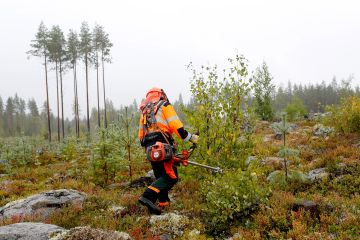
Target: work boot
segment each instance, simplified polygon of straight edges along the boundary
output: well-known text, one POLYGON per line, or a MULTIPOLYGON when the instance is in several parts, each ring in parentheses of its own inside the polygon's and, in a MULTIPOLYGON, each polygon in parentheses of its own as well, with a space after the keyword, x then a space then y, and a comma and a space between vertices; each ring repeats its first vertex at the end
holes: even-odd
POLYGON ((148 199, 142 196, 138 199, 138 202, 144 206, 146 206, 151 214, 160 215, 161 213, 161 209, 159 208, 152 202, 148 199))
POLYGON ((164 202, 159 202, 159 207, 162 211, 163 210, 170 206, 170 202, 168 201, 164 202))

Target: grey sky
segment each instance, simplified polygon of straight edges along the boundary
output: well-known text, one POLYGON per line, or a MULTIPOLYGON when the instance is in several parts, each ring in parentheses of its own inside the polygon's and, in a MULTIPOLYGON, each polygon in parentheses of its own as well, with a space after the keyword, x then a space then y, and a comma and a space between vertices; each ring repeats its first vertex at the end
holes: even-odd
MULTIPOLYGON (((139 102, 149 87, 158 86, 164 88, 170 98, 177 98, 181 92, 185 99, 189 99, 189 83, 190 73, 185 66, 191 61, 196 65, 216 63, 222 65, 237 52, 245 55, 253 69, 265 59, 277 84, 285 83, 289 80, 299 83, 330 81, 335 74, 340 79, 354 74, 354 82, 359 84, 360 68, 360 5, 359 1, 304 0, 300 1, 282 0, 215 1, 205 0, 160 1, 156 0, 134 1, 120 1, 64 0, 60 1, 40 0, 0 0, 0 28, 1 34, 0 45, 1 95, 3 99, 16 93, 20 96, 26 98, 34 97, 39 104, 45 100, 44 75, 40 60, 35 58, 27 59, 25 54, 41 20, 50 28, 53 24, 59 24, 66 34, 70 28, 79 30, 82 21, 87 20, 92 27, 96 22, 104 26, 114 44, 112 51, 113 64, 106 66, 107 95, 117 107, 121 104, 129 104, 135 99, 139 102)), ((65 107, 66 115, 70 117, 73 94, 71 74, 67 74, 64 79, 65 107)), ((92 71, 90 77, 90 90, 91 106, 96 106, 96 71, 92 71)), ((80 74, 79 85, 81 110, 85 114, 85 77, 80 74)), ((51 109, 55 111, 55 75, 50 72, 50 93, 51 109)), ((79 71, 84 70, 81 64, 79 71)))

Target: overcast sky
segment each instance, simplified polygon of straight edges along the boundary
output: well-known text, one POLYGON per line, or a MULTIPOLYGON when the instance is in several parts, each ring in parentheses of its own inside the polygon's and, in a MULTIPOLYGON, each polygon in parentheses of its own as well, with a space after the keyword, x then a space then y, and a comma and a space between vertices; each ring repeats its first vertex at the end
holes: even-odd
MULTIPOLYGON (((209 0, 184 0, 178 1, 162 0, 126 1, 116 0, 112 1, 72 0, 53 1, 49 0, 0 0, 0 71, 0 96, 4 99, 16 93, 27 100, 33 96, 39 105, 45 100, 44 73, 40 59, 32 58, 27 60, 26 53, 42 19, 48 27, 57 24, 67 33, 70 28, 79 30, 82 21, 88 21, 91 27, 96 23, 104 26, 114 45, 112 49, 113 64, 106 66, 107 97, 118 107, 122 104, 130 104, 135 99, 139 102, 149 88, 156 86, 164 88, 170 99, 176 99, 181 92, 185 100, 190 98, 189 86, 190 72, 185 67, 191 60, 196 67, 205 64, 225 65, 227 58, 233 56, 237 53, 244 54, 253 69, 265 59, 276 84, 285 84, 289 80, 295 83, 314 83, 323 81, 330 82, 334 75, 341 79, 353 74, 355 78, 353 83, 360 84, 360 1, 304 0, 299 1, 285 0, 232 0, 213 1, 209 0)), ((67 74, 64 79, 65 112, 67 116, 71 116, 71 106, 73 95, 72 74, 67 74)), ((80 102, 83 115, 86 109, 85 78, 80 73, 79 80, 80 102)), ((90 90, 91 106, 96 106, 96 79, 95 70, 90 73, 90 90)), ((51 109, 55 112, 55 72, 49 73, 51 109)), ((80 64, 79 71, 84 72, 80 64)))

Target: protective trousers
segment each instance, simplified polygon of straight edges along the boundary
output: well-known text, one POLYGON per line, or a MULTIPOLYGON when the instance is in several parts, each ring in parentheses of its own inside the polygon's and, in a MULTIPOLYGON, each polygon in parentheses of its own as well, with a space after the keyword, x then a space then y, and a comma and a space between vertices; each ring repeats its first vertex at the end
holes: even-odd
POLYGON ((176 177, 175 179, 170 177, 166 172, 163 161, 159 163, 151 162, 154 173, 156 180, 147 188, 143 194, 143 198, 144 197, 148 199, 152 202, 155 203, 158 198, 159 202, 160 207, 161 206, 165 206, 169 204, 170 200, 168 194, 169 190, 178 182, 178 177, 177 168, 174 164, 172 167, 176 177))

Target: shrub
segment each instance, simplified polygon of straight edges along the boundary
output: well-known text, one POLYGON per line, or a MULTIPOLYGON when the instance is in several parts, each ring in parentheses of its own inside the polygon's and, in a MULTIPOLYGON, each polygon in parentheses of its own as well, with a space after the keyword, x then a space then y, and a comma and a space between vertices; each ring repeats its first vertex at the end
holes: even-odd
POLYGON ((360 133, 360 98, 353 96, 342 100, 340 106, 331 106, 326 109, 332 113, 324 120, 326 124, 334 127, 337 131, 345 133, 360 133))
POLYGON ((248 106, 249 94, 252 89, 252 80, 248 77, 247 62, 243 56, 236 56, 236 59, 229 59, 230 69, 224 69, 220 76, 217 66, 211 67, 202 67, 200 71, 191 68, 193 75, 191 86, 193 101, 189 108, 185 110, 187 121, 193 128, 200 132, 201 136, 198 147, 198 152, 205 159, 207 164, 215 165, 219 164, 223 167, 233 168, 244 167, 244 161, 251 152, 253 147, 252 140, 249 135, 250 129, 252 125, 253 115, 252 109, 248 106))
POLYGON ((300 98, 296 97, 292 100, 291 104, 290 102, 285 109, 285 110, 288 115, 289 120, 292 121, 303 117, 307 114, 307 110, 304 104, 300 98))
POLYGON ((251 213, 257 209, 258 204, 265 201, 269 192, 267 189, 260 186, 257 179, 256 174, 245 171, 237 170, 235 171, 228 171, 222 176, 212 178, 211 180, 205 181, 202 187, 203 191, 202 192, 205 203, 203 210, 203 216, 207 232, 213 235, 221 235, 225 233, 229 230, 230 225, 240 221, 241 217, 248 217, 251 213))

